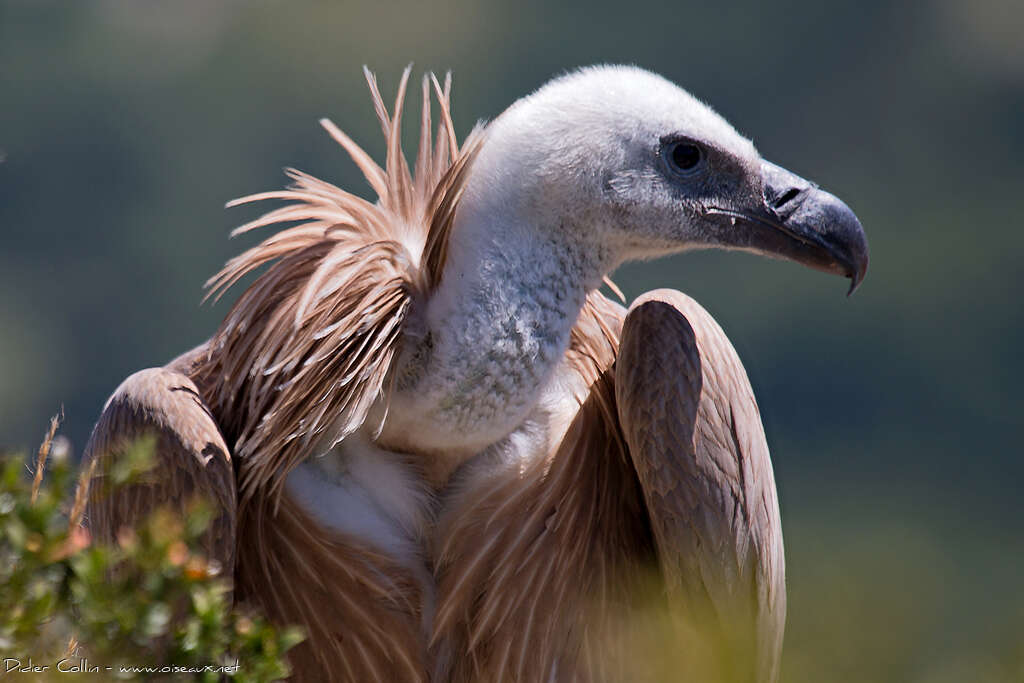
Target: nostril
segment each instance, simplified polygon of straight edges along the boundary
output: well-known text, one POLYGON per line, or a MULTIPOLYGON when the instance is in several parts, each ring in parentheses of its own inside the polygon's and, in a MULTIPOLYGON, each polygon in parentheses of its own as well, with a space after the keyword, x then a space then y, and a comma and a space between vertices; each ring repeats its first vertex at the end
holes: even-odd
POLYGON ((772 203, 772 208, 779 209, 795 198, 801 193, 800 189, 794 187, 787 190, 772 203))

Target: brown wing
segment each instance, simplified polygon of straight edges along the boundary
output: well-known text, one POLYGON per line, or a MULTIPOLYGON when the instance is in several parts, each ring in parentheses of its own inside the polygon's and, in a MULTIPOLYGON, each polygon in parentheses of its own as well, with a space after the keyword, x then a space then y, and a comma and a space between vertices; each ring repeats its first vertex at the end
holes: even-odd
POLYGON ((205 552, 221 563, 225 575, 232 576, 235 551, 236 489, 230 454, 216 423, 201 399, 196 385, 185 375, 168 368, 153 368, 137 372, 126 379, 109 399, 85 449, 83 467, 98 458, 86 512, 87 523, 95 539, 105 542, 112 541, 122 527, 132 525, 163 504, 180 510, 196 496, 204 497, 214 508, 214 519, 202 541, 205 552), (115 488, 106 486, 104 480, 115 460, 140 439, 148 436, 155 438, 155 467, 130 485, 115 488))
POLYGON ((694 680, 773 681, 777 679, 785 615, 784 560, 779 512, 771 462, 756 402, 743 366, 724 333, 705 310, 687 296, 671 290, 655 290, 634 302, 624 324, 616 367, 616 404, 623 432, 641 485, 675 621, 687 652, 710 654, 708 658, 694 656, 694 666, 705 673, 694 680))

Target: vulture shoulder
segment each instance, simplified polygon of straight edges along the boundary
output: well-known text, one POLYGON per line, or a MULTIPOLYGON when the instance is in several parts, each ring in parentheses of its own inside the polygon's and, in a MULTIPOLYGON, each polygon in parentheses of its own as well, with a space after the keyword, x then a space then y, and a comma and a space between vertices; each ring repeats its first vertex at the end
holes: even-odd
POLYGON ((643 495, 662 575, 680 637, 692 651, 713 654, 694 665, 708 668, 706 680, 774 681, 777 677, 785 615, 784 562, 780 517, 771 459, 754 394, 740 359, 722 329, 698 303, 678 291, 654 290, 634 301, 624 322, 615 373, 616 405, 622 431, 643 495))
POLYGON ((105 542, 113 541, 122 527, 130 527, 158 507, 166 506, 179 511, 198 496, 213 506, 214 519, 201 541, 208 556, 219 561, 225 574, 231 576, 235 558, 236 492, 235 479, 230 451, 213 417, 201 398, 199 389, 189 377, 170 366, 138 371, 126 379, 115 391, 107 403, 85 449, 82 465, 89 467, 96 461, 86 512, 87 525, 95 539, 105 542), (152 468, 124 487, 106 486, 113 463, 146 437, 154 439, 154 460, 152 468))

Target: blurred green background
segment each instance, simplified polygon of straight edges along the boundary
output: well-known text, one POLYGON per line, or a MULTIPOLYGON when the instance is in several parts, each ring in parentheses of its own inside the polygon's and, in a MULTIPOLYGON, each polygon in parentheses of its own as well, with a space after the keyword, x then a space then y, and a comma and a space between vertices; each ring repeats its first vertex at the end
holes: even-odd
POLYGON ((616 278, 630 296, 659 285, 680 288, 696 297, 718 318, 740 351, 757 391, 774 456, 787 541, 790 611, 783 681, 1024 681, 1024 459, 1021 447, 1024 311, 1018 295, 1024 239, 1024 4, 1018 0, 887 0, 708 3, 646 0, 550 3, 539 0, 414 2, 0 1, 0 445, 29 447, 42 435, 47 417, 64 404, 69 438, 80 452, 107 395, 129 372, 165 361, 207 338, 228 306, 199 306, 202 282, 254 238, 229 244, 227 232, 260 209, 223 210, 225 200, 283 184, 282 166, 293 165, 347 187, 367 187, 315 121, 328 115, 377 155, 383 150, 359 67, 370 64, 390 94, 404 65, 455 72, 454 113, 461 134, 567 68, 598 62, 629 62, 658 71, 713 105, 775 161, 839 194, 857 211, 869 236, 873 256, 867 280, 852 299, 844 298, 845 282, 791 264, 710 252, 623 269, 616 278))

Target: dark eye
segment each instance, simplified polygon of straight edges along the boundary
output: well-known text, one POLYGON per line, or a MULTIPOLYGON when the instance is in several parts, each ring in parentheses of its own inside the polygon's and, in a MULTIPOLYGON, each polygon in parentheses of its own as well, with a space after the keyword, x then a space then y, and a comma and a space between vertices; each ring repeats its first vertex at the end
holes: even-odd
POLYGON ((676 141, 668 145, 666 149, 666 155, 669 165, 673 171, 685 175, 691 174, 700 164, 703 158, 703 150, 697 145, 687 141, 676 141))

